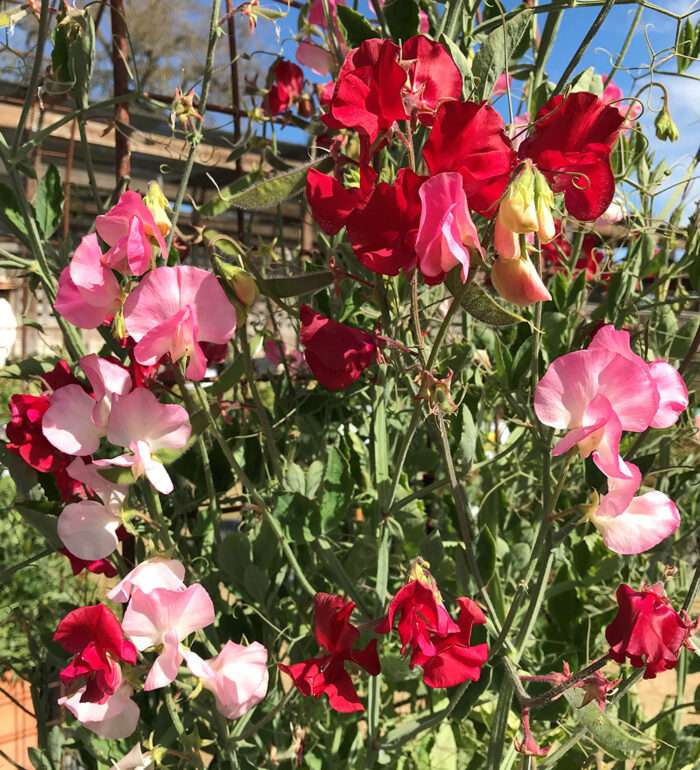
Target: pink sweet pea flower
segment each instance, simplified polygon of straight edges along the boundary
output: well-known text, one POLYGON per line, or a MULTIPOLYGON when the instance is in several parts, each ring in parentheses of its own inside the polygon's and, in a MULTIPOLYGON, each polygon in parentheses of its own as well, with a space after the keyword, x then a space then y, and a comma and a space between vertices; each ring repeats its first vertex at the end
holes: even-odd
POLYGON ((619 456, 619 442, 623 430, 642 432, 651 425, 660 406, 660 397, 649 366, 592 343, 588 350, 575 351, 564 355, 554 361, 536 387, 534 400, 535 412, 541 422, 552 427, 570 431, 553 449, 552 455, 560 455, 577 445, 582 457, 591 455, 598 468, 609 477, 628 480, 634 475, 619 456))
POLYGON ((137 649, 141 651, 163 645, 146 679, 144 689, 148 691, 166 686, 176 678, 179 665, 184 658, 190 670, 197 677, 211 679, 216 678, 216 673, 196 654, 184 647, 181 643, 188 635, 215 622, 215 613, 212 601, 203 586, 195 584, 183 590, 172 590, 157 587, 148 593, 136 589, 133 593, 122 623, 123 629, 130 637, 137 649))
POLYGON ((513 80, 512 76, 509 76, 504 73, 498 77, 493 89, 492 96, 493 98, 503 95, 507 93, 508 88, 512 87, 513 80))
POLYGON ((132 383, 128 371, 119 365, 91 354, 80 359, 80 363, 93 389, 94 399, 78 384, 67 385, 55 391, 51 396, 49 408, 44 415, 42 426, 43 434, 53 446, 68 454, 80 456, 90 455, 98 449, 100 440, 106 433, 113 398, 129 392, 132 383))
POLYGON ((260 702, 266 694, 268 685, 268 673, 267 666, 268 652, 260 643, 254 642, 247 646, 228 641, 218 655, 206 662, 215 674, 215 679, 201 679, 202 686, 213 693, 218 711, 229 719, 236 719, 240 717, 260 702))
MULTIPOLYGON (((322 0, 313 0, 307 20, 309 24, 316 25, 325 29, 327 28, 326 18, 323 6, 322 0)), ((346 5, 345 0, 329 0, 329 7, 333 24, 335 27, 337 24, 337 14, 336 5, 346 5)))
POLYGON ((335 65, 335 59, 332 54, 320 45, 315 43, 310 38, 306 38, 299 42, 296 51, 296 60, 303 66, 322 77, 329 77, 335 65))
POLYGON ((140 714, 139 708, 131 698, 133 691, 126 681, 122 681, 118 689, 102 704, 81 701, 85 688, 82 688, 70 697, 63 697, 58 699, 58 704, 67 708, 78 720, 84 727, 103 738, 112 739, 120 739, 125 738, 132 734, 136 728, 140 714))
POLYGON ((56 311, 72 324, 80 329, 93 329, 99 327, 107 318, 115 313, 121 304, 121 289, 118 281, 111 269, 102 263, 102 254, 96 235, 93 233, 84 237, 76 250, 69 266, 62 271, 59 277, 57 294, 54 306, 56 311))
POLYGON ((470 262, 470 250, 474 250, 484 257, 478 234, 471 217, 460 174, 456 172, 444 172, 431 177, 419 188, 419 195, 422 203, 421 216, 415 248, 419 259, 419 267, 427 282, 434 283, 444 280, 445 275, 459 263, 462 267, 462 280, 466 283, 470 262))
POLYGON ((144 593, 148 593, 157 588, 164 588, 170 590, 185 590, 184 582, 185 570, 184 565, 178 560, 155 557, 145 561, 138 565, 131 571, 106 595, 113 602, 123 603, 127 602, 133 592, 137 589, 144 593))
MULTIPOLYGON (((512 258, 503 258, 503 254, 495 260, 492 266, 491 279, 494 287, 503 298, 519 306, 524 307, 536 302, 551 300, 551 295, 543 282, 529 257, 525 254, 521 255, 517 235, 513 234, 515 239, 512 245, 515 252, 512 258)), ((498 241, 498 219, 496 225, 496 237, 498 241)))
POLYGON ((142 275, 149 267, 154 258, 152 245, 156 246, 163 259, 167 259, 167 250, 164 238, 150 211, 146 206, 138 193, 131 191, 124 192, 118 202, 107 214, 98 216, 96 220, 97 234, 111 247, 102 259, 102 263, 126 275, 142 275))
POLYGON ((150 752, 142 753, 141 744, 137 743, 124 757, 112 766, 111 770, 154 770, 155 766, 154 762, 150 759, 150 752))
POLYGON ((653 548, 676 531, 680 524, 680 516, 677 507, 668 496, 658 491, 651 491, 639 496, 634 497, 641 483, 641 473, 637 467, 630 463, 623 463, 630 475, 629 479, 609 478, 608 483, 609 492, 592 504, 586 512, 586 518, 596 527, 603 537, 604 544, 611 550, 621 554, 638 554, 653 548))
POLYGON ((676 423, 680 415, 687 407, 689 402, 687 388, 681 376, 675 368, 660 358, 649 364, 631 351, 629 331, 617 330, 611 325, 607 325, 598 331, 589 346, 588 350, 606 350, 615 353, 647 370, 656 388, 659 398, 658 407, 649 426, 656 428, 666 428, 676 423))
POLYGON ((228 342, 236 330, 236 312, 215 277, 207 271, 192 266, 159 267, 149 273, 127 299, 124 306, 125 329, 137 342, 134 352, 136 360, 143 365, 154 365, 164 354, 170 354, 174 362, 188 355, 187 376, 193 380, 202 380, 206 370, 206 358, 198 342, 205 341, 220 344, 228 342))
POLYGON ((70 552, 79 558, 88 561, 96 561, 107 557, 116 549, 118 542, 117 530, 122 524, 121 511, 128 489, 126 485, 112 484, 100 476, 94 464, 86 465, 81 458, 76 458, 68 467, 67 471, 70 476, 91 488, 101 500, 84 500, 67 505, 58 517, 57 534, 70 552))
POLYGON ((112 408, 107 436, 110 443, 130 449, 132 454, 124 454, 114 458, 95 461, 101 467, 116 465, 131 468, 135 479, 144 474, 160 493, 169 494, 174 486, 164 466, 152 455, 160 449, 181 449, 186 445, 191 433, 187 410, 176 404, 161 404, 152 392, 144 388, 136 388, 127 395, 117 399, 112 408))

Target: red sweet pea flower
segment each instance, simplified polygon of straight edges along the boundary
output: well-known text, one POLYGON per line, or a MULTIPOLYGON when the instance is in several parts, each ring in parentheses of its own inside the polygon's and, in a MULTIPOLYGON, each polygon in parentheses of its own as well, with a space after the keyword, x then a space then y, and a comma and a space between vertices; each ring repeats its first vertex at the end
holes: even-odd
MULTIPOLYGON (((599 237, 593 234, 587 234, 583 240, 580 257, 578 258, 574 267, 574 276, 581 272, 585 270, 587 282, 595 278, 607 284, 613 274, 609 272, 601 273, 600 269, 605 259, 605 252, 598 247, 599 237)), ((554 220, 556 236, 549 243, 541 244, 542 253, 545 263, 550 263, 552 273, 564 270, 571 254, 571 244, 561 231, 561 221, 554 220)))
POLYGON ((301 93, 303 89, 303 72, 301 68, 292 62, 281 60, 275 66, 275 78, 265 99, 265 109, 268 114, 275 115, 284 112, 292 106, 295 100, 301 93))
POLYGON ((516 165, 517 158, 504 131, 504 119, 487 103, 448 101, 438 107, 434 125, 423 150, 423 157, 432 174, 450 171, 458 171, 464 179, 464 189, 471 208, 481 214, 492 216, 495 211, 495 205, 506 189, 516 165))
POLYGON ((658 673, 675 668, 678 663, 680 650, 684 646, 689 647, 688 640, 697 628, 698 621, 693 624, 686 612, 677 613, 666 598, 661 582, 655 585, 643 587, 641 591, 635 591, 625 584, 620 585, 616 595, 619 609, 615 618, 606 630, 606 638, 610 646, 610 655, 615 662, 622 663, 628 658, 633 667, 640 668, 646 664, 644 679, 654 679, 658 673))
POLYGON ((112 612, 103 604, 74 609, 60 622, 52 640, 58 642, 67 652, 76 654, 76 658, 60 672, 60 677, 64 684, 69 684, 77 680, 85 680, 86 688, 81 698, 81 702, 103 703, 115 692, 121 681, 121 671, 117 660, 123 661, 132 665, 136 663, 136 650, 133 644, 125 639, 121 625, 112 612))
POLYGON ((408 75, 408 85, 404 92, 404 104, 408 112, 415 112, 422 124, 430 126, 434 124, 436 111, 441 101, 460 99, 462 92, 463 78, 452 58, 442 45, 422 35, 418 35, 411 38, 402 45, 401 56, 408 75))
POLYGON ((322 385, 332 390, 340 390, 352 384, 368 366, 374 362, 378 353, 379 345, 376 337, 360 330, 334 321, 316 312, 306 304, 300 307, 300 317, 302 324, 300 336, 302 343, 305 347, 305 358, 314 375, 322 385))
POLYGON ((362 134, 368 149, 378 137, 392 127, 395 121, 408 119, 402 97, 402 90, 406 82, 406 72, 399 63, 400 48, 391 41, 373 38, 363 42, 360 47, 350 51, 341 68, 336 82, 333 96, 328 107, 328 113, 322 116, 323 121, 330 129, 355 128, 362 134))
POLYGON ((420 187, 428 177, 416 175, 412 170, 404 168, 399 170, 393 185, 383 182, 379 183, 363 206, 354 210, 347 219, 347 234, 356 257, 365 267, 379 274, 394 276, 402 270, 406 272, 416 266, 417 260, 415 246, 421 215, 420 187))
POLYGON ((354 649, 360 634, 359 629, 350 623, 349 619, 355 606, 354 602, 345 602, 341 596, 322 593, 317 593, 314 599, 315 625, 315 638, 319 645, 327 650, 329 654, 290 665, 278 664, 279 669, 288 674, 302 694, 317 697, 326 692, 330 706, 337 711, 347 713, 364 710, 351 679, 344 665, 346 661, 353 662, 373 676, 380 674, 380 664, 377 653, 377 640, 372 640, 362 651, 354 649))
POLYGON ((315 169, 311 169, 308 173, 306 184, 306 195, 315 220, 327 235, 335 235, 344 227, 349 216, 355 209, 363 205, 371 194, 377 174, 370 166, 362 165, 361 170, 361 180, 360 187, 345 188, 335 177, 324 174, 315 169))
POLYGON ((51 445, 43 435, 41 426, 43 416, 49 407, 49 396, 35 396, 16 394, 10 398, 11 419, 7 426, 6 431, 9 442, 6 447, 13 453, 19 456, 33 468, 41 472, 55 472, 64 467, 63 455, 51 445))
POLYGON ((614 197, 615 183, 609 161, 610 151, 618 135, 624 119, 618 110, 604 103, 600 98, 589 92, 576 92, 567 97, 555 96, 539 111, 532 134, 520 144, 519 155, 521 159, 530 158, 550 182, 554 192, 564 193, 566 207, 571 215, 582 221, 595 220, 605 212, 614 197))

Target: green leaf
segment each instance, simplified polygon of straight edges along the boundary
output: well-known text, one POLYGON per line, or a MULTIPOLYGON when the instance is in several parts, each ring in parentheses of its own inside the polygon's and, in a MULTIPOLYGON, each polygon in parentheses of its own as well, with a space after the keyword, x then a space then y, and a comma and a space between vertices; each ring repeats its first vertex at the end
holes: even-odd
POLYGON ((286 474, 286 484, 290 491, 297 492, 302 495, 306 495, 306 481, 304 473, 301 467, 297 464, 293 462, 289 462, 287 467, 286 474))
POLYGON ((57 534, 57 519, 55 507, 52 503, 42 502, 25 501, 24 503, 15 505, 15 508, 26 522, 40 533, 47 541, 52 546, 58 549, 64 546, 57 534))
POLYGON ((7 185, 0 183, 0 220, 4 222, 18 237, 26 243, 27 239, 28 233, 24 218, 20 210, 19 204, 13 192, 7 185))
POLYGON ((316 460, 311 463, 306 473, 306 497, 313 498, 324 480, 324 464, 320 460, 316 460))
POLYGON ((471 65, 468 59, 458 45, 449 37, 443 33, 440 36, 439 41, 448 51, 463 78, 463 97, 472 92, 474 82, 471 65))
POLYGON ((292 171, 274 176, 258 183, 238 193, 227 197, 220 195, 203 205, 199 211, 206 216, 211 216, 219 213, 231 207, 253 210, 268 208, 301 193, 305 189, 307 172, 313 168, 323 172, 330 171, 333 167, 334 162, 331 157, 327 156, 297 168, 292 171))
POLYGON ((268 278, 258 282, 260 293, 266 296, 282 298, 296 297, 308 293, 315 292, 333 283, 334 277, 330 271, 320 271, 297 276, 278 278, 268 278))
POLYGON ((472 65, 472 71, 474 78, 480 80, 475 93, 477 100, 489 99, 497 80, 504 72, 508 63, 530 24, 531 10, 525 9, 507 21, 504 26, 500 26, 489 34, 482 43, 474 58, 472 65))
POLYGON ((328 454, 323 496, 321 503, 320 512, 323 529, 327 531, 337 526, 344 520, 351 502, 353 493, 353 482, 348 462, 339 450, 335 447, 331 447, 328 454))
MULTIPOLYGON (((229 185, 219 190, 219 194, 201 206, 199 210, 203 215, 209 217, 216 216, 228 210, 231 206, 230 200, 237 194, 248 189, 250 185, 260 180, 263 173, 258 169, 245 176, 238 179, 229 185)), ((221 242, 217 247, 222 251, 228 252, 227 246, 225 242, 221 242)))
POLYGON ((370 25, 363 15, 345 5, 336 5, 339 22, 344 32, 349 48, 357 48, 364 40, 379 37, 379 32, 370 25))
POLYGON ((384 15, 392 37, 395 42, 405 42, 410 38, 418 33, 420 23, 419 10, 419 6, 417 0, 388 0, 384 6, 384 15))
POLYGON ((496 544, 488 526, 485 525, 478 538, 476 550, 476 560, 484 585, 487 585, 495 573, 496 567, 496 544))
POLYGON ((687 18, 684 25, 679 29, 678 36, 676 43, 676 57, 678 74, 686 71, 692 62, 692 56, 694 48, 695 38, 695 31, 689 17, 687 18))
POLYGON ((459 439, 459 455, 464 467, 469 468, 473 460, 477 438, 477 429, 470 410, 466 404, 463 404, 460 411, 460 419, 461 427, 459 439))
MULTIPOLYGON (((475 283, 471 282, 468 287, 461 303, 464 310, 478 320, 488 325, 498 327, 512 325, 522 322, 527 322, 524 318, 506 309, 496 302, 491 296, 475 283)), ((458 275, 449 274, 446 283, 450 291, 454 294, 461 279, 458 275)))
POLYGON ((578 75, 574 77, 571 83, 573 93, 586 91, 594 93, 597 97, 602 97, 604 89, 604 85, 601 74, 595 74, 595 68, 591 66, 578 75))
POLYGON ((429 756, 430 770, 457 770, 458 764, 458 752, 453 728, 449 721, 444 721, 437 732, 434 739, 434 743, 429 756))
POLYGON ((578 689, 568 689, 563 695, 572 707, 573 714, 585 729, 595 743, 613 758, 622 761, 631 759, 651 745, 653 740, 638 731, 631 725, 610 716, 605 712, 601 712, 594 701, 579 709, 584 694, 578 689))
POLYGON ((58 227, 62 219, 63 213, 63 206, 65 198, 59 170, 53 165, 49 165, 44 175, 39 183, 34 203, 38 225, 43 236, 48 239, 58 227))

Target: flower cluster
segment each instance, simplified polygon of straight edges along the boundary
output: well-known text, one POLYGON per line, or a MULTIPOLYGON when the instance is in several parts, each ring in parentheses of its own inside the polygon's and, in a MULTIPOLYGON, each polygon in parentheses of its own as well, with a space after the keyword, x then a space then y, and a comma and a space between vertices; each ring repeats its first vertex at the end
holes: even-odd
POLYGON ((58 700, 85 726, 102 737, 121 738, 130 735, 136 728, 141 711, 131 697, 145 669, 137 654, 155 650, 156 656, 150 665, 142 687, 146 691, 162 688, 174 681, 183 659, 193 676, 199 678, 203 688, 213 692, 218 711, 230 719, 238 718, 264 698, 268 686, 267 650, 257 642, 244 646, 229 641, 215 657, 205 660, 183 643, 188 637, 215 622, 214 606, 206 590, 201 584, 184 585, 185 569, 180 561, 155 557, 141 563, 106 595, 113 602, 128 603, 120 624, 113 612, 101 604, 74 610, 60 622, 54 637, 74 658, 61 672, 61 682, 75 692, 58 700), (120 662, 132 667, 129 676, 123 675, 120 662))
POLYGON ((676 531, 680 523, 679 513, 674 503, 663 492, 653 491, 635 497, 643 477, 638 467, 620 457, 620 443, 623 431, 641 432, 653 428, 667 428, 674 424, 688 405, 688 390, 676 368, 660 359, 648 364, 631 350, 629 333, 607 324, 596 333, 587 349, 568 353, 554 361, 536 387, 534 402, 535 413, 543 424, 569 431, 554 447, 551 454, 560 455, 575 449, 583 457, 589 456, 608 480, 608 493, 600 497, 595 492, 593 504, 588 507, 586 516, 603 535, 604 542, 610 549, 623 554, 639 553, 648 550, 676 531))

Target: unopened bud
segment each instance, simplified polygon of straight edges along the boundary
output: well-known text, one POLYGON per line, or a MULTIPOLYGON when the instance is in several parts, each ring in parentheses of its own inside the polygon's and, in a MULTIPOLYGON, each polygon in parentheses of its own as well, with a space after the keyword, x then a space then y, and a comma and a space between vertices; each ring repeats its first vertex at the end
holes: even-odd
POLYGON ((501 258, 505 260, 519 258, 521 254, 519 235, 506 227, 503 223, 499 212, 496 219, 494 238, 494 244, 496 251, 501 258))
POLYGON ((515 233, 524 233, 536 231, 538 226, 535 204, 535 176, 530 167, 528 165, 511 185, 501 203, 499 209, 499 216, 504 226, 515 233))
POLYGON ((544 176, 538 171, 535 175, 535 203, 538 226, 537 231, 539 238, 542 243, 548 243, 555 237, 556 231, 551 210, 554 204, 554 197, 551 189, 544 176))
POLYGON ((163 236, 166 237, 172 228, 170 220, 166 212, 166 208, 172 211, 170 204, 159 185, 155 182, 151 182, 147 194, 142 200, 151 213, 158 228, 163 236))
POLYGON ((491 275, 492 283, 500 295, 508 301, 523 307, 527 306, 535 302, 543 301, 551 299, 551 295, 545 286, 528 256, 523 254, 519 259, 497 259, 493 265, 491 275))
POLYGON ((250 308, 258 298, 259 294, 259 290, 255 281, 252 276, 243 269, 226 263, 217 258, 217 266, 221 275, 234 292, 236 297, 245 308, 250 308))
POLYGON ((451 383, 454 372, 449 370, 448 376, 442 379, 437 378, 425 369, 422 373, 419 390, 414 398, 427 400, 431 410, 435 413, 437 409, 449 414, 455 411, 457 407, 451 395, 451 383))
POLYGON ((655 119, 655 129, 657 138, 663 141, 669 141, 674 142, 678 140, 679 134, 675 124, 672 119, 666 104, 664 106, 655 119))

